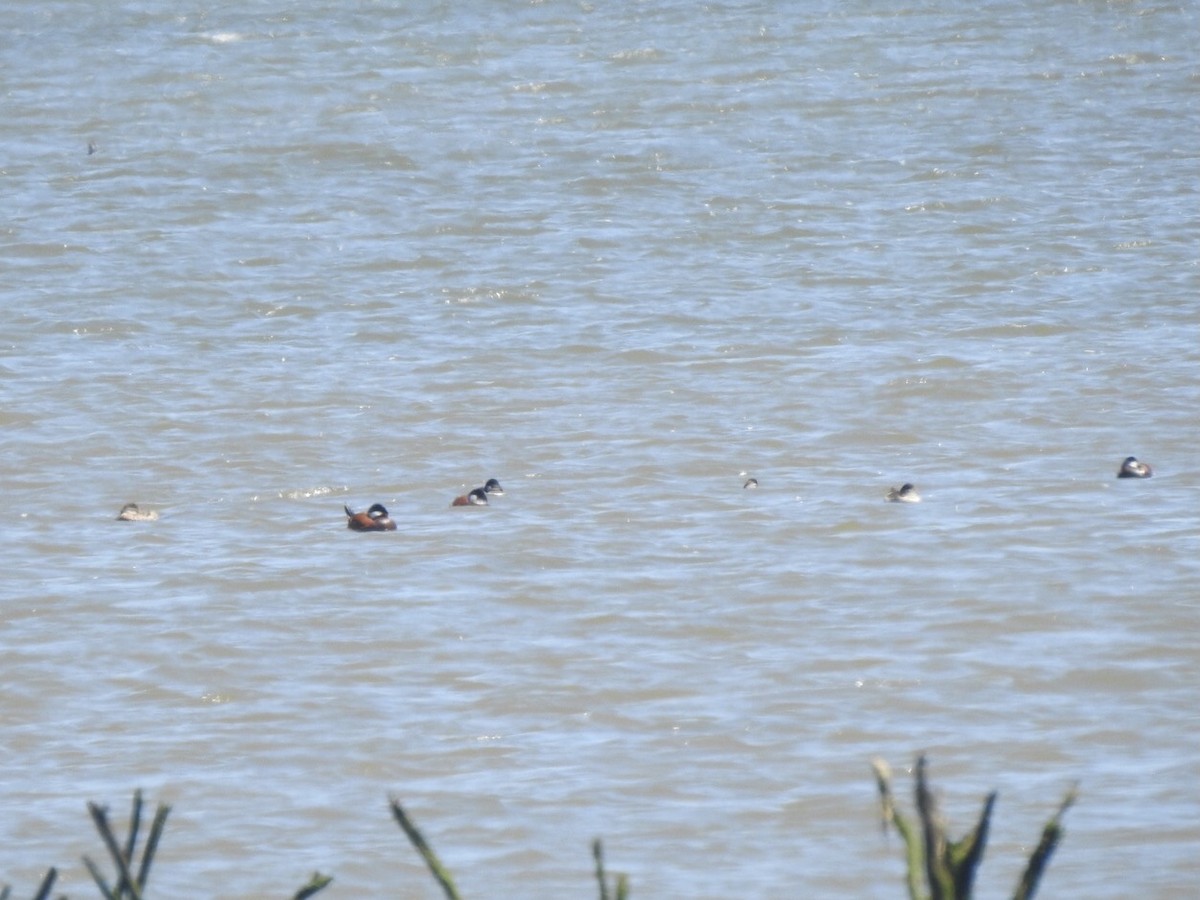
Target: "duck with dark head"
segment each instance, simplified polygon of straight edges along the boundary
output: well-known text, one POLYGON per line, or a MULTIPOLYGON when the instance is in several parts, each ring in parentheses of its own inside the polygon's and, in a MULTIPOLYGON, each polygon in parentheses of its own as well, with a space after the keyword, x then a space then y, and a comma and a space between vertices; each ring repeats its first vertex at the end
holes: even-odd
POLYGON ((489 495, 496 496, 503 496, 505 492, 497 478, 489 478, 482 487, 475 488, 468 493, 458 496, 452 501, 451 506, 489 506, 489 495))
POLYGON ((381 503, 375 503, 365 512, 354 513, 348 506, 344 506, 344 510, 348 519, 347 527, 352 530, 360 532, 377 531, 396 531, 396 524, 390 517, 386 508, 381 503))
POLYGON ((1133 456, 1129 456, 1122 463, 1118 472, 1118 478, 1147 478, 1151 477, 1153 473, 1152 469, 1149 465, 1138 460, 1133 456))
POLYGON ((488 505, 488 491, 483 487, 479 487, 474 489, 467 494, 458 496, 453 500, 451 505, 455 507, 462 506, 484 506, 488 505))
POLYGON ((921 498, 913 484, 909 483, 905 483, 899 488, 893 488, 888 491, 885 499, 889 502, 898 502, 913 503, 920 502, 921 498))

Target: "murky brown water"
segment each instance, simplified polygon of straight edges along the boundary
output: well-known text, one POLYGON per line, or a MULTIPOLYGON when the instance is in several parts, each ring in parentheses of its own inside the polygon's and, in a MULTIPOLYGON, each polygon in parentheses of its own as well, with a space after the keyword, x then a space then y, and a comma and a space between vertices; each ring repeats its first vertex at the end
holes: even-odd
POLYGON ((1196 887, 1199 455, 1196 8, 1132 3, 966 4, 887 11, 843 2, 787 13, 762 5, 512 3, 421 6, 293 4, 288 13, 59 2, 12 10, 16 36, 0 50, 0 180, 9 214, 0 236, 0 549, 2 879, 28 894, 51 863, 72 897, 91 891, 79 855, 102 855, 83 804, 99 799, 123 816, 134 787, 175 805, 152 883, 158 896, 189 896, 209 878, 223 898, 291 895, 315 868, 336 878, 323 897, 439 895, 386 809, 389 792, 402 798, 470 896, 594 896, 589 842, 598 835, 638 897, 903 897, 898 841, 880 837, 869 758, 882 754, 900 768, 927 750, 950 817, 964 828, 988 789, 1001 791, 980 896, 1007 896, 1045 820, 1072 781, 1082 788, 1044 890, 1050 897, 1181 897, 1196 887), (382 501, 400 526, 394 534, 350 534, 342 510, 382 501), (486 509, 450 509, 450 499, 494 475, 508 490, 486 509), (1114 479, 1130 453, 1156 466, 1149 482, 1114 479), (154 524, 112 521, 130 499, 162 513, 154 524), (884 504, 887 488, 916 483, 922 504, 884 504))

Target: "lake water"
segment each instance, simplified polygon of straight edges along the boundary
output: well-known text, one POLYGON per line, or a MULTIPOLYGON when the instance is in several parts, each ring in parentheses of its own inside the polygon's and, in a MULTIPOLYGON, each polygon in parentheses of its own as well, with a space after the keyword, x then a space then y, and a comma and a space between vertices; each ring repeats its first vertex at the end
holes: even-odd
POLYGON ((50 864, 72 897, 94 892, 79 856, 105 857, 84 803, 106 802, 123 826, 133 789, 174 806, 150 882, 153 896, 289 897, 315 869, 335 876, 322 898, 441 896, 386 806, 398 796, 471 897, 596 897, 589 842, 602 836, 610 871, 628 873, 635 897, 904 897, 901 844, 881 833, 870 759, 890 759, 907 807, 913 758, 924 750, 955 832, 966 830, 987 790, 1000 791, 978 896, 1008 897, 1044 823, 1073 782, 1082 791, 1043 886, 1047 897, 1175 898, 1200 894, 1200 55, 1200 8, 1189 2, 716 3, 557 2, 202 4, 1 3, 10 34, 0 51, 0 324, 0 635, 2 639, 0 879, 28 896, 50 864), (352 534, 341 507, 388 506, 397 533, 352 534), (494 476, 507 488, 488 508, 450 509, 450 499, 494 476), (1128 454, 1155 466, 1150 481, 1114 478, 1128 454), (152 524, 113 521, 130 500, 162 514, 152 524), (885 504, 888 487, 914 482, 924 502, 885 504))

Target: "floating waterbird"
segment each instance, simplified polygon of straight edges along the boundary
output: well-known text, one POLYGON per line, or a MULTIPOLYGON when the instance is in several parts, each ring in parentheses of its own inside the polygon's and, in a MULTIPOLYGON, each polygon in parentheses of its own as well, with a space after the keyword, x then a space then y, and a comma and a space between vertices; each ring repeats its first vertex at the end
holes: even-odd
POLYGON ((389 516, 387 509, 381 503, 375 503, 364 513, 355 513, 347 506, 343 507, 348 518, 347 527, 352 530, 361 532, 370 531, 389 531, 396 530, 396 524, 389 516))
POLYGON ((456 497, 452 502, 451 506, 461 506, 478 505, 476 506, 488 505, 488 491, 483 487, 473 489, 467 494, 456 497))
POLYGON ((1148 478, 1152 476, 1152 468, 1147 464, 1139 461, 1133 456, 1129 456, 1122 463, 1118 473, 1118 478, 1148 478))
POLYGON ((922 499, 912 483, 905 483, 899 488, 891 488, 886 495, 887 502, 900 502, 913 503, 920 502, 922 499))

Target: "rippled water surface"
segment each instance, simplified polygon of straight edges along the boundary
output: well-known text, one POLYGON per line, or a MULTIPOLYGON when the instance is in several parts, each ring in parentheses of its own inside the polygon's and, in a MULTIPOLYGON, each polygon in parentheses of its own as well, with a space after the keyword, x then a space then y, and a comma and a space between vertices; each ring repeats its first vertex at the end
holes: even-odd
POLYGON ((0 879, 30 895, 49 864, 72 897, 94 891, 79 856, 104 857, 84 805, 97 799, 123 822, 133 789, 174 806, 150 885, 157 896, 289 897, 316 868, 335 877, 324 897, 440 896, 386 807, 400 797, 470 896, 595 896, 590 840, 603 836, 608 862, 643 897, 903 897, 900 842, 880 834, 870 758, 890 759, 907 802, 911 760, 925 750, 956 832, 966 828, 987 790, 1000 791, 979 896, 1007 897, 1045 821, 1073 782, 1082 790, 1043 888, 1048 897, 1180 897, 1196 892, 1200 835, 1195 743, 1200 729, 1200 305, 1200 10, 1155 2, 714 4, 533 2, 180 5, 1 2, 11 35, 0 49, 0 324, 0 672, 0 879), (341 509, 387 504, 397 533, 352 534, 341 509), (486 508, 451 509, 449 500, 493 476, 507 489, 486 508), (1155 466, 1152 480, 1116 480, 1118 463, 1131 453, 1155 466), (161 512, 152 524, 113 521, 129 500, 161 512), (915 482, 923 503, 885 504, 888 487, 915 482))

